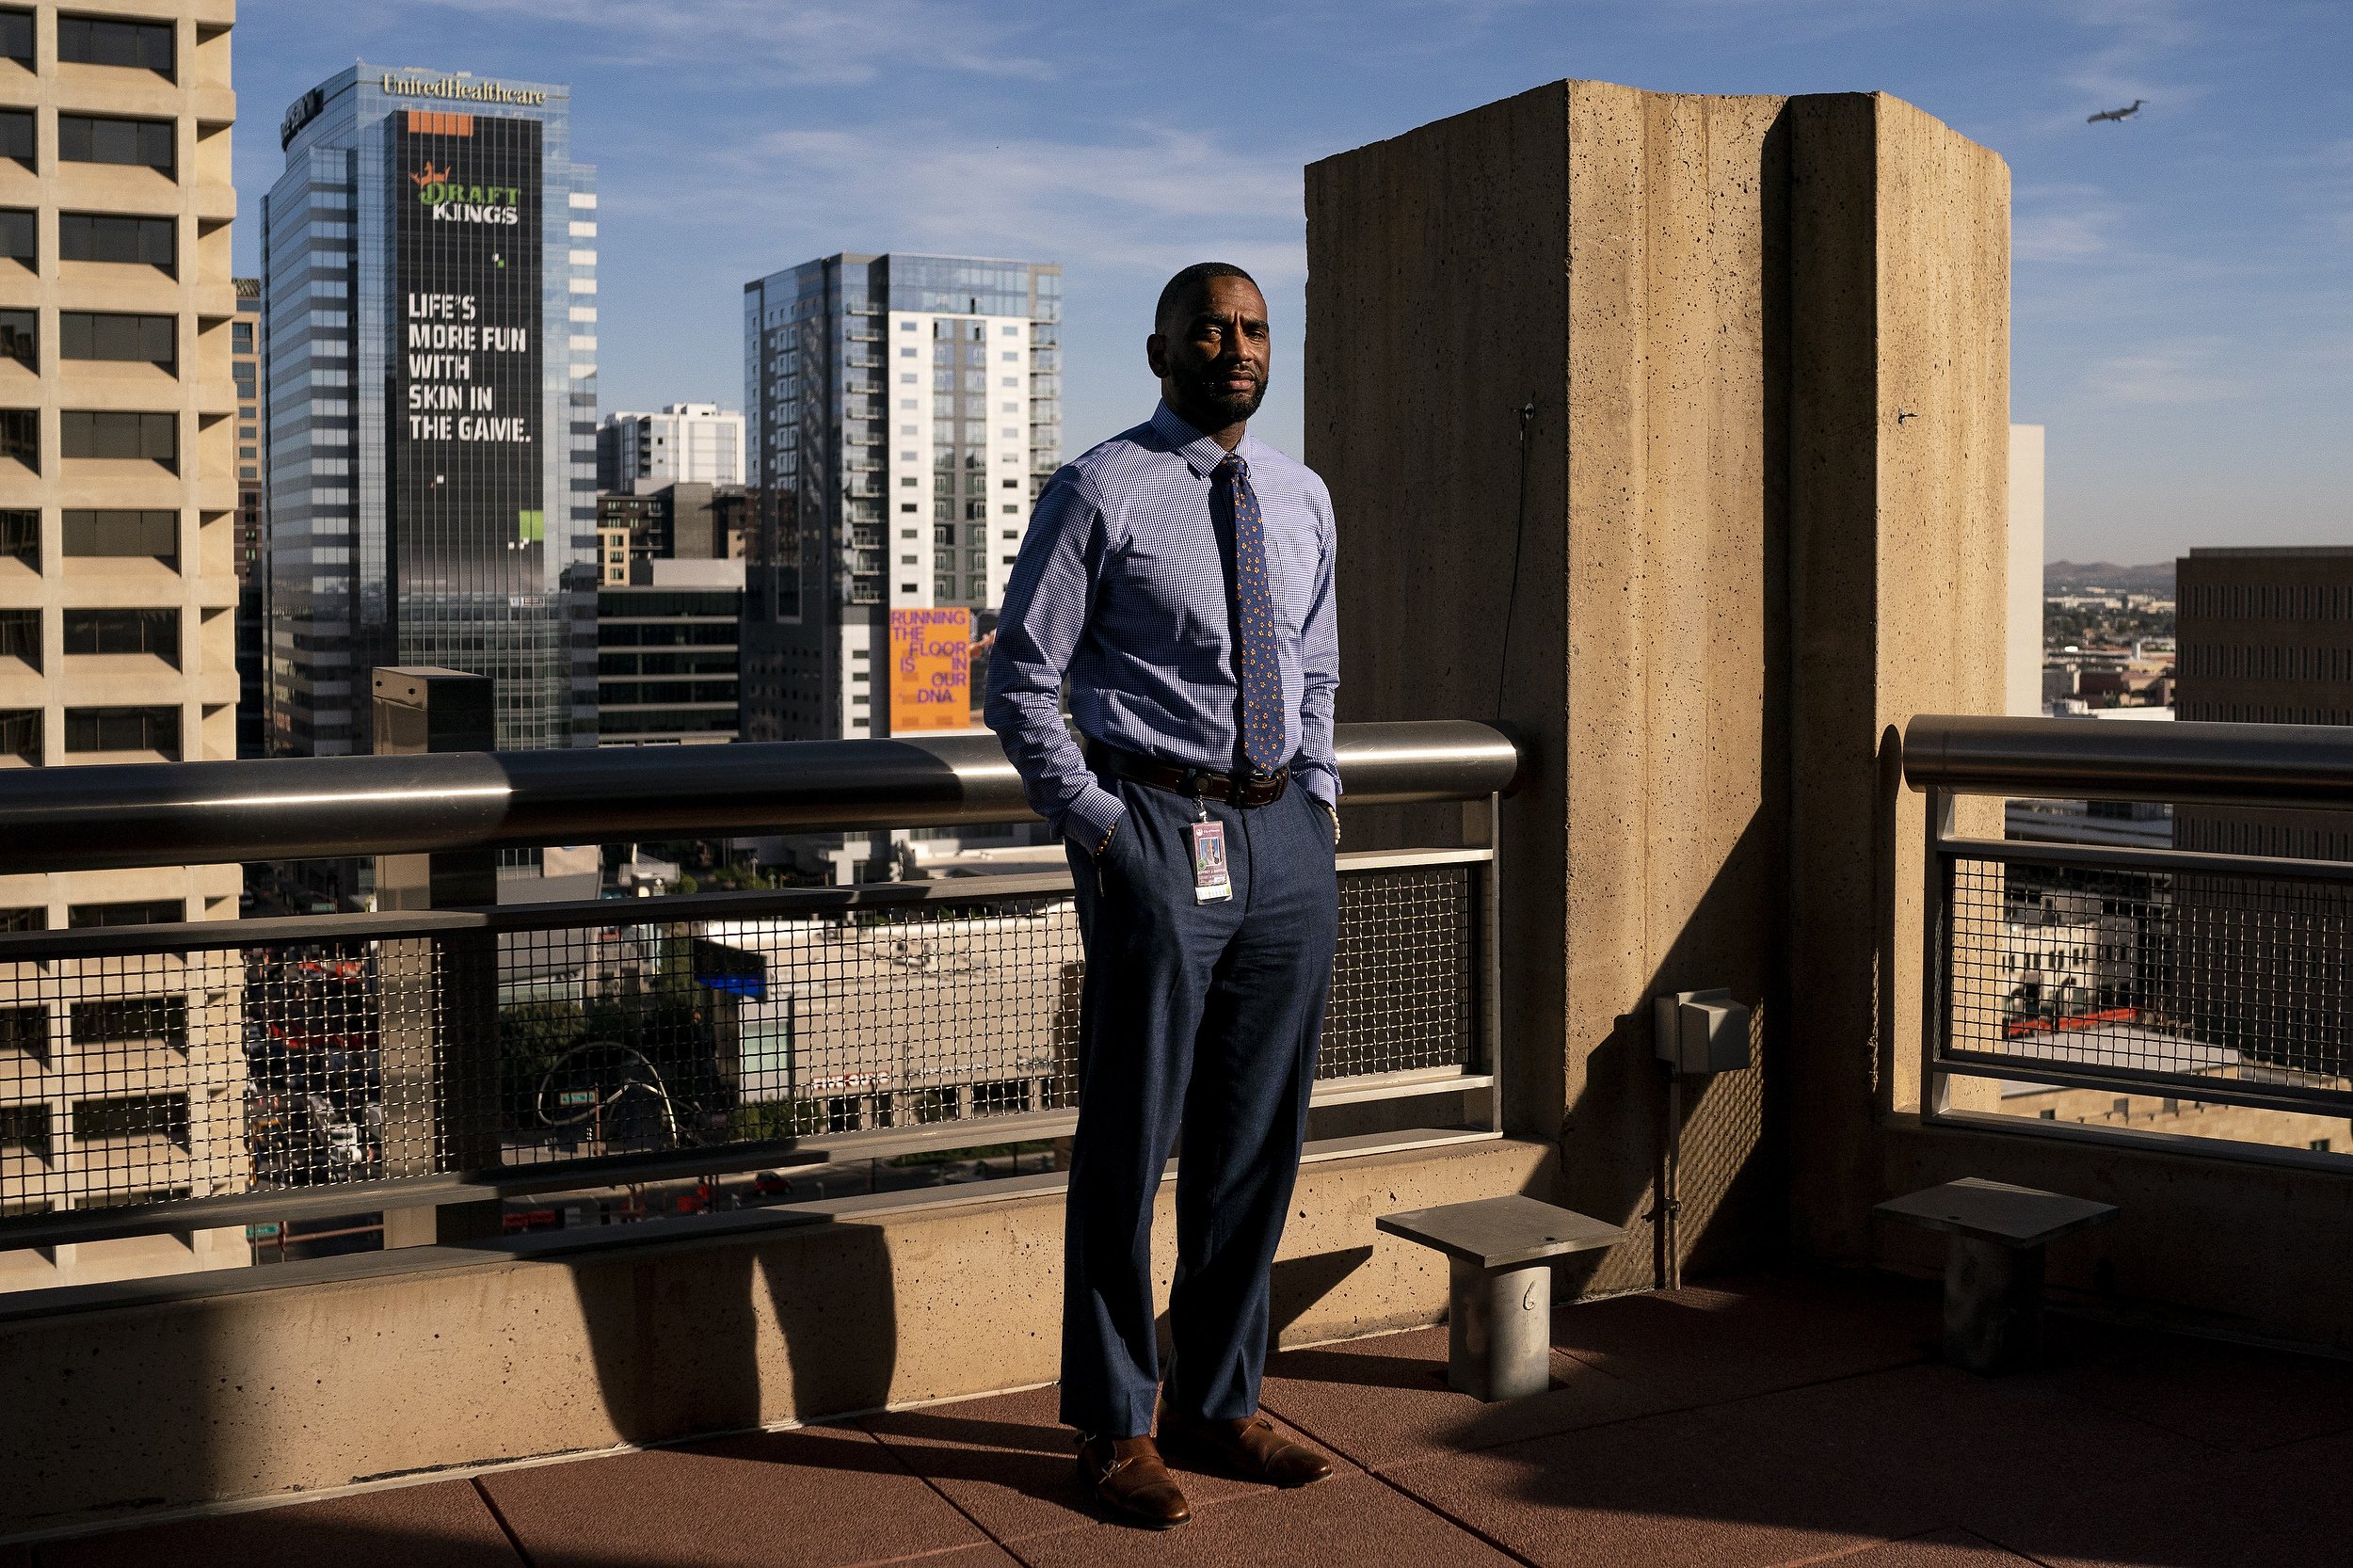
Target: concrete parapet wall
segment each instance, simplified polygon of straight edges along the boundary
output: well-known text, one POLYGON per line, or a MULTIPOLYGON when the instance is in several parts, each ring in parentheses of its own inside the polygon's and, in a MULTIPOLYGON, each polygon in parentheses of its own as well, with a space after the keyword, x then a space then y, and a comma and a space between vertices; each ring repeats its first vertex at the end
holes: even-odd
POLYGON ((1593 1289, 1650 1284, 1665 1260, 1655 1223, 1666 1094, 1651 1052, 1649 999, 1663 991, 1721 984, 1756 1007, 1757 1070, 1694 1084, 1684 1130, 1683 1256, 1701 1270, 1775 1253, 1793 1230, 1811 1251, 1853 1257, 1876 1187, 1874 1113, 1916 1097, 1893 1068, 1917 1044, 1920 878, 1918 802, 1897 802, 1885 735, 1913 711, 2000 712, 2006 554, 2008 171, 1997 157, 1900 102, 1876 95, 1700 97, 1564 81, 1322 161, 1308 168, 1307 459, 1331 484, 1341 526, 1342 717, 1497 716, 1529 743, 1532 781, 1505 809, 1503 958, 1509 1126, 1561 1144, 1564 1201, 1630 1226, 1628 1242, 1582 1265, 1593 1289))
MULTIPOLYGON (((2189 1137, 2169 1150, 2160 1135, 2135 1141, 2034 1135, 1900 1114, 1889 1118, 1874 1175, 1890 1196, 1972 1176, 2065 1192, 2119 1206, 2116 1221, 2048 1247, 2048 1278, 2055 1302, 2126 1320, 2265 1342, 2317 1347, 2353 1355, 2353 1272, 2334 1241, 2353 1226, 2353 1179, 2323 1157, 2286 1152, 2275 1161, 2217 1158, 2189 1137)), ((1902 1272, 1932 1275, 1944 1267, 1945 1237, 1898 1225, 1880 1225, 1872 1240, 1873 1260, 1902 1272)))
MULTIPOLYGON (((170 1282, 28 1293, 0 1311, 0 1448, 12 1456, 0 1536, 112 1515, 336 1487, 377 1478, 666 1440, 1053 1381, 1059 1365, 1063 1200, 1051 1178, 1024 1178, 1028 1196, 914 1205, 896 1195, 683 1222, 660 1241, 563 1251, 560 1233, 484 1253, 438 1247, 241 1272, 208 1288, 170 1282)), ((1374 1231, 1375 1216, 1396 1209, 1548 1188, 1555 1177, 1547 1146, 1491 1141, 1306 1164, 1275 1273, 1275 1321, 1284 1343, 1308 1343, 1440 1320, 1447 1298, 1446 1260, 1374 1231)), ((1163 1184, 1154 1224, 1162 1304, 1174 1251, 1173 1182, 1163 1184)))

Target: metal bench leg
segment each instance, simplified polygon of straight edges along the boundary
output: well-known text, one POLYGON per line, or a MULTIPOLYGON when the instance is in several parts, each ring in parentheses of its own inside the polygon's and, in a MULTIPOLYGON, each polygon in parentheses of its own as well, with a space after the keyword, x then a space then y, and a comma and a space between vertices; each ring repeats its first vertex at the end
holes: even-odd
POLYGON ((1549 1389, 1551 1269, 1546 1263, 1489 1272, 1463 1258, 1450 1258, 1449 1383, 1453 1388, 1490 1402, 1539 1394, 1549 1389))
POLYGON ((1982 1240, 1953 1236, 1948 1253, 1944 1301, 1944 1352, 1946 1362, 1983 1376, 2035 1365, 2041 1357, 2044 1255, 2041 1247, 2015 1248, 1982 1240))

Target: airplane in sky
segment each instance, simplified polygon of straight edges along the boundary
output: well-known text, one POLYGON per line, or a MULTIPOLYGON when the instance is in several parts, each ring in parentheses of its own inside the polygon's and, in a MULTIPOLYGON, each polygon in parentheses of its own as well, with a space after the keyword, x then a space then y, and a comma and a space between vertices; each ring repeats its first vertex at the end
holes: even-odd
POLYGON ((2144 100, 2136 99, 2131 105, 2093 113, 2088 117, 2087 123, 2095 123, 2103 121, 2113 121, 2120 122, 2137 114, 2143 105, 2144 100))

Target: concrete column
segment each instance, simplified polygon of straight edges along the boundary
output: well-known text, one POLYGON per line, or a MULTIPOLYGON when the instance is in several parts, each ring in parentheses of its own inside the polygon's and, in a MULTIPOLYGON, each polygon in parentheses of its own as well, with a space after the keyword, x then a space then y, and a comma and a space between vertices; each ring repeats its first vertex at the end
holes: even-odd
POLYGON ((1648 1039, 1651 997, 1720 984, 1756 1007, 1758 1069, 1709 1081, 1686 1111, 1684 1245, 1702 1272, 1780 1245, 1791 1169, 1804 1176, 1801 1235, 1850 1236, 1865 1208, 1872 1107, 1893 1103, 1885 1064, 1918 1032, 1899 975, 1919 966, 1916 801, 1908 872, 1881 875, 1897 821, 1881 735, 1914 709, 1999 712, 2003 641, 2003 452, 2007 432, 2007 173, 1998 160, 1899 102, 1875 96, 1708 98, 1560 82, 1309 167, 1306 458, 1331 484, 1341 526, 1342 717, 1499 716, 1534 751, 1534 782, 1504 808, 1506 1120, 1514 1132, 1561 1140, 1563 1204, 1630 1227, 1628 1242, 1561 1268, 1564 1291, 1649 1284, 1661 1263, 1650 1225, 1665 1106, 1648 1039))
MULTIPOLYGON (((1897 736, 1915 712, 2001 713, 2006 699, 2009 171, 2000 158, 1901 101, 1877 94, 1792 100, 1792 407, 1789 493, 1792 624, 1790 976, 1806 996, 1804 1029, 1790 1081, 1794 1237, 1813 1255, 1852 1258, 1867 1254, 1866 1209, 1881 1194, 1885 1149, 1874 1118, 1921 1103, 1925 798, 1897 787, 1897 736)), ((1999 802, 1965 801, 1956 819, 1961 832, 2000 834, 1999 802)))
MULTIPOLYGON (((497 1165, 496 946, 488 933, 453 933, 436 938, 385 942, 379 957, 386 1175, 398 1176, 488 1168, 497 1165)), ((374 671, 374 747, 379 755, 494 750, 493 681, 488 677, 421 665, 374 671)), ((377 907, 391 911, 496 904, 496 856, 488 851, 381 856, 376 857, 377 907)), ((387 1247, 431 1244, 497 1236, 502 1223, 496 1201, 385 1210, 384 1237, 387 1247)))

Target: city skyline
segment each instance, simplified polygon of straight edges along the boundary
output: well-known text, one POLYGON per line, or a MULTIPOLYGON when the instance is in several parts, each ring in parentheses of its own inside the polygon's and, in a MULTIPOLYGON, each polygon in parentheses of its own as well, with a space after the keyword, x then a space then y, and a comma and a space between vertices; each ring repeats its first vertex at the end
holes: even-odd
MULTIPOLYGON (((1061 32, 1012 6, 677 4, 658 13, 590 0, 516 0, 462 8, 424 0, 329 10, 259 0, 241 20, 242 168, 274 165, 277 114, 340 57, 407 59, 430 37, 432 63, 482 75, 570 80, 582 149, 607 171, 602 385, 609 408, 735 397, 737 284, 786 257, 860 249, 1061 258, 1069 277, 1065 449, 1073 454, 1144 416, 1152 393, 1140 351, 1152 293, 1174 266, 1214 253, 1259 272, 1273 305, 1280 341, 1262 436, 1299 451, 1303 165, 1460 107, 1566 75, 1704 92, 1885 88, 1939 115, 2009 159, 2016 185, 2013 419, 2050 426, 2050 556, 2143 562, 2230 535, 2272 543, 2329 542, 2353 531, 2353 455, 2340 434, 2353 401, 2353 308, 2345 295, 2345 236, 2353 231, 2353 140, 2311 128, 2342 120, 2349 89, 2324 69, 2351 24, 2341 11, 2301 3, 2239 8, 2224 23, 2167 0, 1986 5, 1961 17, 1926 7, 1824 0, 1770 8, 1678 0, 1636 13, 1591 6, 1269 7, 1214 100, 1158 82, 1152 13, 1112 10, 1061 32), (2086 125, 2086 115, 2140 98, 2148 105, 2123 124, 2086 125), (463 14, 463 45, 440 43, 463 14)), ((250 179, 238 241, 242 267, 255 239, 250 179)))

